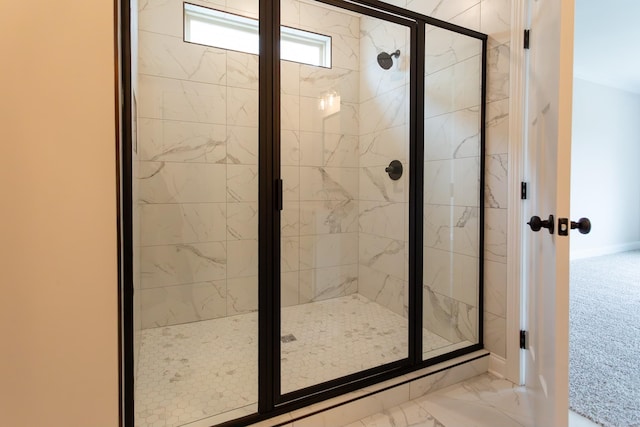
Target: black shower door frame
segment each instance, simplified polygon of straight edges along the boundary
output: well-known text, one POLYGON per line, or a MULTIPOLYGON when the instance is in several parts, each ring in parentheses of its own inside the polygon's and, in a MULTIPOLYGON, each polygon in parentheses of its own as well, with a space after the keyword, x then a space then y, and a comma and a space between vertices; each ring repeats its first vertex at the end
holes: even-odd
MULTIPOLYGON (((315 1, 398 24, 410 29, 409 199, 408 316, 408 357, 400 360, 284 394, 281 393, 280 336, 281 321, 280 256, 280 215, 282 207, 282 186, 280 158, 280 0, 259 0, 259 199, 258 203, 259 221, 258 241, 259 245, 258 358, 258 413, 220 424, 224 426, 242 426, 281 414, 482 349, 483 345, 483 285, 485 126, 487 67, 487 35, 376 0, 319 0, 315 1), (424 164, 425 38, 425 25, 430 25, 482 40, 482 73, 481 77, 479 219, 479 272, 478 343, 426 360, 422 357, 423 265, 424 164)), ((131 17, 129 0, 116 0, 117 15, 119 99, 118 112, 119 119, 117 164, 119 173, 118 189, 119 211, 119 276, 120 426, 134 426, 133 213, 133 122, 134 102, 131 90, 131 17)))

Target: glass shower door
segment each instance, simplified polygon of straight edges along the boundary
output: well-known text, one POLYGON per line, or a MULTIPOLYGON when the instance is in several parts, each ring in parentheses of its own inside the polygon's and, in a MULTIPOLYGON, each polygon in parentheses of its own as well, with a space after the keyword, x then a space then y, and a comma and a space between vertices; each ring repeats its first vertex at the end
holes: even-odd
MULTIPOLYGON (((319 2, 283 2, 281 13, 282 25, 308 34, 310 38, 291 60, 281 60, 281 172, 284 200, 281 218, 281 330, 280 342, 281 394, 286 394, 408 358, 408 190, 410 47, 410 27, 319 2), (396 161, 397 176, 386 171, 392 161, 396 161)), ((281 58, 287 58, 284 28, 281 58)))
POLYGON ((482 342, 479 333, 480 285, 482 278, 482 252, 483 178, 481 174, 484 151, 481 135, 482 99, 482 40, 442 28, 426 25, 425 84, 424 194, 423 301, 423 361, 428 359, 482 342))

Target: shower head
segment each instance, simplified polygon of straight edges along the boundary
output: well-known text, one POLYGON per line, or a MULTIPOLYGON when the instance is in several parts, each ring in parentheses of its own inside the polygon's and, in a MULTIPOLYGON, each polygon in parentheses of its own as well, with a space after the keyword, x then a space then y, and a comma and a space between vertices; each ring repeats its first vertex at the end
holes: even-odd
POLYGON ((393 64, 393 59, 391 58, 396 57, 397 59, 400 55, 400 50, 396 50, 396 51, 390 54, 385 52, 381 52, 377 57, 378 64, 384 69, 386 70, 390 69, 393 64))

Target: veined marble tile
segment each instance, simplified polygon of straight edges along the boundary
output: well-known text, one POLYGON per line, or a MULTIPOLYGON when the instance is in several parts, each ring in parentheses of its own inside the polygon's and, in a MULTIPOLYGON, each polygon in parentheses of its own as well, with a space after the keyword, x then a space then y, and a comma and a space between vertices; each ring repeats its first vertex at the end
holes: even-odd
POLYGON ((255 311, 258 309, 258 276, 254 276, 250 277, 246 277, 227 279, 227 315, 230 316, 255 311))
POLYGON ((405 281, 384 273, 372 269, 364 265, 359 265, 358 289, 358 293, 402 316, 407 317, 408 313, 408 307, 406 302, 408 291, 408 285, 405 281))
MULTIPOLYGON (((404 172, 402 177, 398 180, 391 180, 385 170, 386 166, 370 167, 360 168, 359 181, 360 200, 367 201, 396 202, 405 202, 405 187, 408 177, 404 172)), ((404 162, 402 166, 407 166, 404 162)))
POLYGON ((423 283, 435 292, 452 298, 471 306, 477 307, 479 291, 478 274, 479 264, 477 258, 458 254, 451 252, 425 247, 423 254, 423 268, 424 272, 423 283))
POLYGON ((509 99, 507 98, 502 100, 488 103, 486 114, 486 154, 503 154, 508 153, 509 147, 509 143, 508 139, 509 133, 509 99))
POLYGON ((507 262, 507 209, 502 209, 485 208, 485 233, 484 237, 485 243, 485 260, 494 261, 505 263, 507 262))
POLYGON ((300 2, 299 11, 300 24, 305 27, 314 29, 316 32, 327 33, 331 35, 338 34, 354 37, 356 38, 360 36, 360 18, 350 13, 345 13, 340 9, 326 5, 316 4, 318 5, 300 2))
POLYGON ((428 287, 424 287, 424 303, 423 320, 425 328, 443 337, 453 343, 464 341, 477 342, 477 323, 478 311, 476 307, 470 306, 454 299, 437 293, 432 290, 428 287))
POLYGON ((357 167, 358 167, 358 137, 346 135, 309 132, 302 132, 300 136, 300 164, 304 166, 357 167))
POLYGON ((443 205, 436 205, 426 204, 424 210, 424 245, 428 247, 456 253, 474 257, 478 256, 479 250, 479 215, 478 208, 470 207, 454 207, 443 205))
MULTIPOLYGON (((281 90, 283 95, 289 95, 300 96, 300 69, 302 64, 295 62, 281 60, 280 64, 281 68, 281 90)), ((298 0, 291 0, 292 3, 299 4, 298 0)), ((284 11, 284 1, 281 5, 281 10, 284 11)))
POLYGON ((453 193, 453 204, 460 206, 472 206, 476 207, 480 205, 479 199, 480 177, 480 161, 479 157, 472 157, 468 158, 457 158, 452 161, 454 170, 453 193))
POLYGON ((462 26, 475 31, 481 32, 481 3, 477 3, 476 5, 471 7, 463 12, 457 15, 450 20, 450 22, 456 25, 462 26))
POLYGON ((231 164, 257 165, 258 159, 258 128, 254 127, 232 126, 227 126, 226 151, 226 163, 231 164))
POLYGON ((258 17, 259 11, 259 4, 258 0, 235 0, 231 1, 227 1, 227 11, 231 12, 255 19, 259 18, 258 17))
POLYGON ((475 107, 430 118, 425 120, 425 160, 438 160, 479 156, 480 150, 480 113, 479 108, 475 107))
POLYGON ((453 105, 455 110, 477 107, 481 104, 481 56, 479 55, 461 61, 454 66, 454 96, 453 105))
POLYGON ((481 40, 470 37, 445 29, 429 25, 427 24, 425 69, 427 75, 452 66, 455 64, 472 57, 481 55, 482 51, 482 42, 481 40))
POLYGON ((359 70, 360 38, 341 34, 332 35, 332 66, 357 71, 359 70))
POLYGON ((138 110, 140 118, 149 118, 217 124, 227 124, 227 118, 227 90, 225 86, 144 75, 139 75, 139 82, 138 110))
MULTIPOLYGON (((223 86, 174 80, 177 83, 168 84, 164 84, 160 87, 162 99, 161 103, 155 104, 159 110, 163 119, 168 120, 191 121, 191 122, 224 124, 228 121, 223 107, 228 103, 227 91, 223 86)), ((142 85, 142 77, 140 80, 142 85)))
POLYGON ((314 235, 335 233, 358 232, 358 202, 352 199, 345 200, 307 201, 300 202, 300 226, 299 231, 300 235, 314 235))
MULTIPOLYGON (((169 35, 176 37, 183 37, 183 5, 181 1, 171 0, 138 0, 138 28, 140 30, 169 35)), ((223 7, 226 0, 217 0, 223 7)))
POLYGON ((244 126, 258 128, 258 90, 229 87, 227 88, 226 111, 226 120, 229 125, 244 126))
POLYGON ((140 162, 139 195, 141 203, 189 203, 222 202, 226 201, 225 165, 200 163, 145 162, 140 162))
POLYGON ((484 308, 486 312, 492 313, 500 317, 506 318, 507 271, 506 264, 490 261, 484 261, 484 299, 485 303, 484 308))
POLYGON ((328 94, 333 94, 337 97, 339 96, 341 101, 353 103, 360 103, 359 90, 359 85, 360 73, 357 71, 335 67, 327 68, 312 66, 303 64, 300 68, 300 95, 308 97, 314 97, 319 99, 328 94))
POLYGON ((479 159, 476 157, 450 160, 432 161, 425 162, 425 184, 424 188, 425 202, 432 204, 464 206, 479 206, 478 193, 479 195, 479 159))
POLYGON ((242 88, 256 90, 258 89, 258 62, 259 56, 246 53, 228 50, 226 51, 227 57, 226 68, 227 86, 230 87, 242 88))
MULTIPOLYGON (((309 132, 340 134, 356 136, 360 134, 359 114, 360 108, 359 104, 355 103, 348 103, 341 100, 339 110, 327 112, 321 108, 321 99, 314 97, 305 97, 299 97, 299 105, 292 101, 292 114, 299 111, 299 130, 309 132)), ((283 101, 283 115, 286 106, 283 101)), ((298 127, 292 127, 292 129, 298 129, 298 127)), ((283 128, 285 123, 283 118, 283 128)))
POLYGON ((433 73, 425 77, 425 118, 429 118, 452 112, 454 111, 454 86, 452 78, 453 71, 453 67, 449 67, 433 73))
POLYGON ((405 280, 407 274, 408 264, 405 259, 406 245, 404 241, 395 240, 369 234, 359 233, 359 263, 373 269, 390 275, 401 280, 405 280))
POLYGON ((226 203, 227 217, 226 223, 227 231, 227 240, 258 239, 258 209, 257 202, 239 202, 237 203, 226 203))
POLYGON ((299 304, 299 271, 293 271, 291 272, 285 272, 281 273, 281 307, 295 306, 299 304))
POLYGON ((508 198, 508 154, 497 154, 486 156, 485 189, 485 206, 491 208, 507 208, 508 198))
POLYGON ((300 167, 300 200, 307 201, 342 200, 354 200, 358 198, 358 182, 357 178, 358 168, 313 167, 300 167))
MULTIPOLYGON (((383 50, 371 46, 373 52, 361 58, 361 73, 359 85, 360 91, 360 98, 362 102, 371 100, 387 92, 400 88, 408 90, 409 68, 410 60, 408 51, 405 49, 401 49, 400 57, 393 58, 394 62, 391 68, 387 70, 380 67, 377 61, 377 57, 383 50)), ((389 49, 386 53, 393 53, 400 47, 389 49)))
POLYGON ((504 358, 506 357, 506 321, 504 317, 497 316, 492 313, 485 311, 484 316, 484 345, 486 349, 504 358))
POLYGON ((138 128, 140 160, 153 161, 194 162, 205 163, 225 163, 227 144, 226 126, 222 125, 208 124, 189 122, 170 121, 157 119, 140 119, 138 128))
POLYGON ((445 425, 449 426, 474 424, 479 426, 506 427, 533 427, 534 421, 532 402, 527 396, 526 388, 512 384, 506 380, 495 377, 488 373, 466 381, 460 385, 450 387, 419 399, 419 405, 436 417, 445 425))
POLYGON ((360 130, 361 134, 367 134, 403 125, 408 121, 407 117, 409 106, 409 100, 405 86, 389 91, 361 103, 360 108, 360 112, 362 119, 360 122, 360 130))
POLYGON ((281 177, 283 181, 283 198, 284 202, 296 201, 300 201, 301 190, 301 186, 300 182, 301 176, 301 169, 297 166, 284 166, 284 164, 281 168, 281 177))
POLYGON ((252 276, 257 276, 258 272, 258 244, 257 240, 236 240, 227 242, 227 278, 234 278, 252 276))
POLYGON ((328 267, 313 269, 306 269, 300 270, 299 275, 300 303, 305 303, 330 299, 337 297, 349 295, 357 292, 358 286, 358 268, 357 264, 350 264, 332 267, 328 267))
POLYGON ((407 0, 407 8, 432 17, 444 20, 448 20, 472 7, 480 2, 480 0, 457 0, 453 1, 431 0, 407 0))
POLYGON ((198 204, 144 204, 139 206, 141 217, 141 245, 146 246, 201 242, 226 241, 226 205, 222 203, 198 204))
POLYGON ((358 223, 359 227, 359 231, 370 234, 373 234, 397 240, 404 240, 408 222, 408 218, 405 214, 405 203, 360 201, 359 206, 359 218, 358 223))
POLYGON ((258 198, 258 170, 257 166, 251 165, 227 165, 226 183, 227 199, 228 202, 257 202, 258 198))
POLYGON ((396 127, 385 129, 381 131, 360 136, 360 167, 377 166, 383 166, 382 171, 394 159, 398 160, 406 165, 407 153, 409 145, 409 139, 407 131, 407 126, 402 125, 396 127))
POLYGON ((439 390, 468 379, 487 372, 488 368, 488 357, 483 357, 456 367, 452 369, 441 371, 423 378, 418 379, 410 383, 410 399, 417 399, 424 395, 426 399, 431 394, 439 390))
POLYGON ((226 316, 226 280, 207 282, 149 289, 142 289, 140 296, 142 323, 144 329, 217 318, 226 316))
POLYGON ((142 288, 151 288, 208 281, 225 279, 227 267, 227 251, 225 242, 212 242, 210 243, 197 243, 159 246, 145 247, 141 249, 141 258, 142 288))
POLYGON ((281 97, 281 129, 286 130, 298 131, 301 127, 301 108, 303 108, 300 97, 296 95, 291 95, 283 94, 281 97))
POLYGON ((328 234, 312 236, 300 236, 300 269, 310 269, 351 264, 357 264, 358 260, 358 233, 340 233, 336 234, 328 234))
POLYGON ((510 41, 511 17, 511 2, 508 0, 483 0, 481 7, 481 31, 489 36, 488 41, 489 47, 506 43, 510 41))
POLYGON ((222 85, 227 84, 227 54, 225 50, 184 42, 182 36, 178 37, 143 31, 139 31, 139 73, 156 76, 222 85))
POLYGON ((300 258, 300 238, 296 236, 286 236, 281 238, 281 272, 291 272, 299 270, 300 258))
POLYGON ((281 164, 288 166, 296 166, 300 165, 301 149, 300 132, 289 130, 281 130, 281 164))
POLYGON ((281 25, 298 27, 300 20, 300 5, 301 5, 299 0, 281 0, 281 25))
POLYGON ((488 50, 487 57, 487 102, 502 100, 509 97, 509 78, 510 56, 510 44, 507 43, 488 50))
POLYGON ((281 232, 282 236, 298 236, 300 233, 300 202, 291 201, 283 202, 283 209, 281 212, 281 232))

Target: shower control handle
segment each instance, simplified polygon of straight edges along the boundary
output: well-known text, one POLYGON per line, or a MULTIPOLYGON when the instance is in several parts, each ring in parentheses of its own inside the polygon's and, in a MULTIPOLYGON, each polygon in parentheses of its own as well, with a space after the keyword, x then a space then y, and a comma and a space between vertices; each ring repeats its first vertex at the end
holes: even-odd
POLYGON ((549 215, 549 217, 547 220, 543 220, 538 216, 532 216, 529 222, 527 223, 530 227, 532 231, 537 232, 542 228, 547 228, 550 234, 554 234, 554 219, 553 215, 549 215))
POLYGON ((388 173, 389 177, 393 180, 397 180, 402 176, 403 172, 403 167, 401 162, 397 160, 393 160, 389 165, 389 166, 385 168, 385 172, 388 173))

